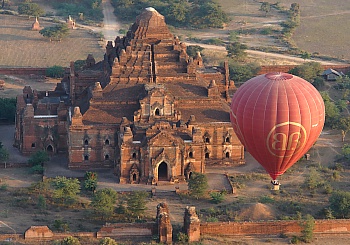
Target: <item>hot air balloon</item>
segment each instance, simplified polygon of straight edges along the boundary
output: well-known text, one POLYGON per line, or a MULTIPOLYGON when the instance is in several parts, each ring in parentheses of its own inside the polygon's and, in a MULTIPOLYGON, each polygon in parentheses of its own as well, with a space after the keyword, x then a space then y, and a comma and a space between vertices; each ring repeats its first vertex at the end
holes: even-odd
POLYGON ((269 73, 252 78, 244 83, 235 93, 232 99, 230 116, 233 127, 238 137, 249 153, 262 165, 272 178, 271 182, 275 185, 273 189, 278 189, 279 184, 277 177, 281 175, 305 154, 317 140, 323 128, 325 117, 325 109, 323 100, 320 94, 310 83, 299 77, 284 73, 269 73))

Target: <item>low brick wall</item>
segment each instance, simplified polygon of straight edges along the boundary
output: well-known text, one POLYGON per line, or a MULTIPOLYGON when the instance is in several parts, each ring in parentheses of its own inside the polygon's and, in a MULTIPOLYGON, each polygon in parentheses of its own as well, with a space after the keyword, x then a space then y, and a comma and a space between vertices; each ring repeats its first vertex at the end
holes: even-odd
MULTIPOLYGON (((203 223, 200 225, 201 235, 222 235, 226 236, 241 235, 277 235, 283 233, 300 233, 302 229, 299 224, 299 221, 272 221, 270 222, 229 222, 207 223, 203 223)), ((316 220, 314 232, 317 233, 350 233, 350 220, 316 220)))
POLYGON ((45 76, 46 68, 0 68, 0 74, 7 75, 30 75, 45 76))
MULTIPOLYGON (((271 72, 282 72, 289 73, 287 72, 296 66, 297 65, 277 65, 273 66, 273 65, 271 66, 261 66, 261 68, 259 72, 259 76, 261 74, 265 74, 271 72)), ((348 65, 322 65, 323 69, 325 70, 329 68, 331 68, 341 72, 346 73, 350 71, 350 66, 348 65)))
POLYGON ((120 223, 116 224, 109 224, 102 227, 97 233, 97 238, 110 237, 128 237, 141 236, 143 237, 148 236, 150 237, 158 232, 156 228, 156 223, 120 223))

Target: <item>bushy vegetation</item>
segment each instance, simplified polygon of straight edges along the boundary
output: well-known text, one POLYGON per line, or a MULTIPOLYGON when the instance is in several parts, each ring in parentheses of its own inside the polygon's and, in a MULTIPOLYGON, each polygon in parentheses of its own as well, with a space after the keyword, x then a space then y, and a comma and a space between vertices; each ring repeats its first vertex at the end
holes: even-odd
POLYGON ((43 15, 44 14, 44 10, 36 3, 33 3, 29 0, 25 0, 24 2, 19 4, 18 7, 18 13, 21 14, 25 15, 38 17, 43 15))
POLYGON ((47 77, 58 78, 63 78, 65 70, 64 71, 64 67, 60 66, 55 66, 57 65, 50 67, 46 69, 45 74, 47 77))
POLYGON ((260 70, 261 68, 258 64, 254 63, 239 63, 231 59, 230 61, 229 59, 229 66, 230 78, 234 81, 237 86, 239 86, 248 80, 256 76, 260 70))
POLYGON ((318 62, 307 62, 300 65, 299 65, 290 70, 289 73, 300 77, 312 83, 313 83, 315 79, 319 77, 323 71, 323 69, 322 65, 318 62))
POLYGON ((66 23, 61 23, 54 26, 49 27, 45 27, 45 28, 39 31, 39 33, 45 37, 49 38, 50 42, 53 40, 57 41, 61 41, 64 37, 68 36, 69 32, 69 29, 66 23))
POLYGON ((97 187, 97 179, 98 177, 96 172, 87 171, 85 174, 84 179, 84 188, 89 191, 94 192, 96 192, 95 191, 97 187))
POLYGON ((127 0, 112 0, 112 4, 114 5, 116 15, 122 19, 128 21, 133 21, 137 15, 138 15, 146 8, 152 6, 160 13, 165 16, 166 22, 174 26, 188 26, 198 28, 209 28, 207 27, 222 28, 229 20, 227 14, 223 11, 221 7, 217 2, 210 0, 201 1, 195 0, 179 0, 175 1, 171 0, 166 0, 162 1, 156 0, 133 0, 135 1, 127 0))
POLYGON ((101 21, 103 20, 102 5, 102 0, 67 0, 65 1, 54 1, 53 4, 54 8, 57 9, 57 14, 66 17, 71 16, 75 18, 76 19, 84 20, 101 21))

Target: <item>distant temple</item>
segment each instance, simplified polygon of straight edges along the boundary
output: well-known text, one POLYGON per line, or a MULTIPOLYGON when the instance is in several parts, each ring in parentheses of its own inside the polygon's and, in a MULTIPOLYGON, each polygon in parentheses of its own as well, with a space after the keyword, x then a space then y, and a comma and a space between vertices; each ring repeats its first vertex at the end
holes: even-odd
POLYGON ((233 81, 229 80, 228 63, 221 67, 205 67, 200 52, 194 57, 188 57, 185 44, 171 34, 162 15, 152 8, 147 8, 137 18, 125 37, 117 37, 113 43, 108 41, 104 60, 96 63, 94 58, 89 54, 83 70, 76 70, 72 61, 69 71, 53 91, 36 91, 27 86, 23 90, 23 94, 17 97, 17 110, 15 144, 23 154, 31 154, 39 150, 45 150, 51 154, 64 153, 68 154, 68 168, 76 169, 111 168, 122 183, 145 183, 156 184, 160 181, 178 182, 190 178, 192 172, 205 172, 205 165, 210 164, 244 164, 244 148, 236 136, 230 122, 229 109, 229 101, 236 88, 233 81))

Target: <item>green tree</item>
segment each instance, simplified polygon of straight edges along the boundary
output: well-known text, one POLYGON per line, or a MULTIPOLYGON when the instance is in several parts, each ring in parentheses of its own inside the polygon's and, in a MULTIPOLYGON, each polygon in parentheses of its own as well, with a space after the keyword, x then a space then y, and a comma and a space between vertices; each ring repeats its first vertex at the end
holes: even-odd
POLYGON ((302 235, 301 237, 302 241, 307 242, 305 243, 310 243, 313 239, 314 230, 315 226, 315 221, 313 216, 309 214, 307 214, 305 218, 301 224, 302 229, 301 231, 302 235))
POLYGON ((265 12, 265 16, 267 16, 267 15, 271 10, 271 4, 268 2, 262 2, 262 3, 259 10, 263 12, 265 12))
POLYGON ((320 93, 324 101, 325 107, 325 125, 329 127, 336 127, 338 120, 340 116, 340 113, 338 108, 334 102, 335 101, 332 101, 328 93, 326 92, 322 92, 320 93))
POLYGON ((303 64, 295 67, 288 72, 299 77, 300 77, 312 83, 315 79, 316 77, 320 76, 323 71, 323 68, 321 64, 317 62, 307 62, 303 64))
POLYGON ((229 22, 229 20, 228 16, 222 9, 220 5, 215 2, 210 1, 206 1, 194 6, 191 17, 189 20, 192 26, 194 26, 197 28, 206 28, 210 27, 217 28, 221 28, 223 27, 225 23, 229 22))
POLYGON ((28 161, 29 165, 31 166, 40 165, 42 166, 45 162, 49 161, 49 157, 46 151, 38 151, 31 155, 28 161))
POLYGON ((79 245, 81 244, 78 238, 72 237, 73 236, 69 236, 65 238, 64 238, 61 244, 62 245, 79 245))
POLYGON ((350 145, 348 144, 344 144, 344 146, 342 148, 342 152, 343 156, 347 159, 350 159, 350 145))
POLYGON ((193 57, 198 53, 196 52, 200 52, 204 50, 204 48, 198 45, 189 45, 186 50, 187 54, 191 57, 193 57))
POLYGON ((45 73, 46 76, 48 77, 59 78, 63 78, 65 71, 64 67, 55 65, 55 66, 50 67, 46 68, 45 73))
POLYGON ((39 31, 39 33, 45 37, 49 38, 50 42, 53 40, 57 40, 60 41, 69 34, 69 29, 66 23, 61 23, 55 26, 47 27, 39 31))
POLYGON ((117 245, 117 242, 113 239, 109 237, 106 237, 104 238, 99 241, 99 245, 117 245))
POLYGON ((350 129, 350 117, 343 117, 341 118, 340 118, 336 127, 341 130, 342 138, 342 142, 346 141, 345 140, 346 135, 350 129))
POLYGON ((3 147, 1 147, 0 150, 0 162, 5 164, 5 168, 6 166, 6 162, 8 161, 9 157, 9 153, 7 149, 3 147))
POLYGON ((16 108, 16 99, 14 98, 8 99, 10 98, 0 98, 0 118, 2 119, 6 119, 8 122, 13 123, 15 122, 16 108))
POLYGON ((315 88, 319 90, 324 87, 325 83, 325 82, 324 78, 319 76, 319 77, 314 78, 314 80, 312 84, 315 88))
POLYGON ((46 203, 46 199, 43 195, 39 195, 38 198, 37 206, 40 211, 42 211, 46 210, 47 205, 46 203))
POLYGON ((136 217, 139 218, 139 217, 144 215, 145 210, 147 209, 146 204, 146 197, 149 195, 144 191, 135 191, 129 194, 127 198, 127 209, 129 213, 132 217, 136 217))
POLYGON ((260 70, 261 68, 258 64, 254 63, 242 64, 230 60, 229 63, 229 67, 230 79, 231 79, 235 82, 236 86, 238 86, 242 84, 248 80, 256 76, 260 70))
POLYGON ((334 217, 339 218, 350 218, 350 192, 342 191, 334 191, 329 199, 330 206, 330 210, 331 209, 334 216, 334 217))
POLYGON ((84 180, 84 187, 85 189, 90 191, 95 192, 95 191, 97 187, 97 177, 98 177, 96 172, 92 172, 88 171, 85 173, 84 180))
POLYGON ((54 189, 53 194, 54 200, 55 198, 58 203, 69 205, 75 203, 78 193, 80 193, 80 183, 78 179, 74 178, 67 178, 63 176, 59 176, 55 178, 54 178, 51 183, 54 189))
POLYGON ((25 15, 38 17, 44 14, 44 10, 37 4, 30 1, 26 1, 24 2, 19 4, 18 7, 18 13, 21 14, 25 15))
POLYGON ((168 22, 175 26, 182 25, 186 24, 188 21, 188 15, 190 10, 190 6, 188 2, 185 0, 174 0, 176 1, 171 1, 170 0, 169 5, 166 9, 165 12, 167 19, 168 22))
POLYGON ((228 53, 228 57, 237 59, 238 60, 244 60, 247 56, 246 50, 248 49, 247 45, 243 44, 242 44, 239 42, 234 42, 232 43, 228 43, 230 44, 226 45, 226 49, 228 53))
POLYGON ((320 175, 318 171, 314 168, 311 168, 307 177, 305 180, 304 184, 308 190, 313 190, 317 188, 323 184, 323 180, 320 175))
POLYGON ((301 58, 305 60, 308 59, 312 58, 311 57, 311 54, 305 51, 306 52, 302 52, 301 54, 301 58))
POLYGON ((91 206, 93 209, 96 215, 100 216, 103 220, 113 215, 114 210, 114 206, 117 199, 117 194, 115 190, 108 188, 103 189, 97 190, 93 197, 91 204, 91 206))
POLYGON ((197 199, 205 196, 207 192, 208 184, 207 178, 205 174, 200 173, 196 172, 193 172, 190 179, 188 181, 188 188, 190 196, 197 198, 197 199))
POLYGON ((216 204, 218 204, 225 200, 225 193, 223 192, 212 192, 211 194, 210 192, 211 202, 212 202, 216 204))

